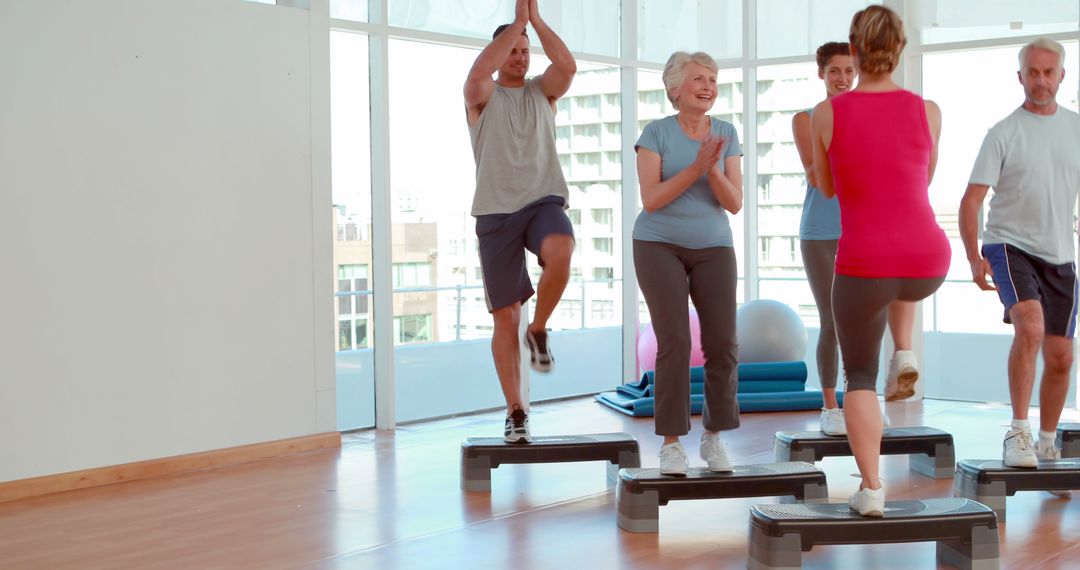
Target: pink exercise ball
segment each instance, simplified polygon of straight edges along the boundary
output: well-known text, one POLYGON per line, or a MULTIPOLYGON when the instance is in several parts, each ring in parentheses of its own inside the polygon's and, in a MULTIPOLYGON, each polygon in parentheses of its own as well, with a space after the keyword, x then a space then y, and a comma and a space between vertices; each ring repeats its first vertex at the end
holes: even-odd
MULTIPOLYGON (((655 365, 657 353, 657 341, 651 322, 640 331, 637 343, 637 354, 639 370, 643 372, 646 371, 655 370, 655 365)), ((695 309, 691 307, 689 311, 689 324, 691 335, 691 343, 690 366, 695 367, 704 365, 705 359, 701 348, 699 319, 695 309)))

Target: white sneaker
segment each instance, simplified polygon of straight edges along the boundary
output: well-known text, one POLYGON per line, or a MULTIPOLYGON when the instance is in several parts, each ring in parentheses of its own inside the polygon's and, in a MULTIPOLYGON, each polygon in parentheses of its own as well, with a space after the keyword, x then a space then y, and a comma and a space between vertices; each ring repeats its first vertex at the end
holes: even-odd
POLYGON ((884 484, 876 490, 865 488, 860 489, 849 498, 849 508, 857 512, 862 516, 869 517, 883 517, 885 509, 885 497, 884 484))
POLYGON ((1035 453, 1031 433, 1016 428, 1008 430, 1003 443, 1003 462, 1007 467, 1020 468, 1036 468, 1038 465, 1038 460, 1035 453))
MULTIPOLYGON (((1045 461, 1055 461, 1061 459, 1061 455, 1060 450, 1055 447, 1051 447, 1044 451, 1037 443, 1036 445, 1036 455, 1038 460, 1045 461)), ((1063 498, 1071 498, 1072 494, 1071 490, 1047 490, 1051 494, 1063 498)))
POLYGON ((706 430, 702 436, 700 446, 700 456, 706 463, 709 470, 713 472, 732 472, 733 469, 717 432, 711 432, 706 430))
POLYGON ((917 361, 913 351, 907 350, 901 350, 895 352, 890 362, 889 372, 886 379, 885 396, 885 401, 893 401, 906 399, 914 395, 915 391, 914 387, 919 378, 919 373, 917 361))
POLYGON ((844 412, 841 408, 834 408, 832 409, 822 408, 822 413, 820 419, 820 429, 825 435, 834 436, 843 436, 847 434, 844 412))
POLYGON ((685 476, 688 468, 688 459, 680 443, 676 442, 662 446, 658 454, 660 461, 660 475, 685 476))
POLYGON ((504 428, 504 440, 508 443, 530 443, 531 441, 528 424, 528 416, 522 408, 518 404, 514 404, 512 413, 506 417, 504 428))

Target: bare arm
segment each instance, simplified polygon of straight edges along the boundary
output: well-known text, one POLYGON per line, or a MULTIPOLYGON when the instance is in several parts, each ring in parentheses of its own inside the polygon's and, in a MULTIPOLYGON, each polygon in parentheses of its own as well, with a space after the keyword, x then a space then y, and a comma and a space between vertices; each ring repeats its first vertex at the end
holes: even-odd
POLYGON ((942 114, 939 106, 934 101, 926 100, 925 103, 927 119, 932 139, 932 146, 929 165, 928 182, 932 182, 936 168, 938 157, 939 142, 942 125, 942 114))
POLYGON ((741 210, 743 202, 743 179, 741 169, 741 156, 732 156, 724 159, 724 169, 722 173, 717 165, 710 168, 708 175, 709 184, 714 196, 720 203, 723 208, 732 214, 736 214, 741 210))
POLYGON ((792 121, 792 126, 794 141, 808 181, 811 186, 817 187, 816 176, 813 167, 814 162, 813 157, 813 150, 811 138, 811 122, 810 115, 806 112, 799 112, 794 115, 792 121))
POLYGON ((637 166, 641 197, 644 209, 651 213, 663 208, 679 196, 701 177, 705 175, 716 162, 722 149, 723 140, 718 137, 709 137, 703 142, 695 159, 690 165, 667 180, 661 180, 661 171, 662 161, 660 155, 653 151, 643 147, 637 148, 637 166))
POLYGON ((988 262, 983 258, 979 249, 978 236, 979 230, 978 213, 983 203, 989 189, 989 185, 969 184, 961 201, 959 212, 959 228, 967 259, 971 267, 973 280, 982 290, 995 290, 994 286, 989 284, 986 280, 987 275, 993 276, 988 262))
POLYGON ((577 70, 576 62, 569 50, 561 39, 541 18, 536 0, 529 0, 529 10, 530 22, 538 37, 546 55, 551 63, 542 75, 540 81, 541 90, 549 99, 553 101, 563 96, 569 89, 577 70))
POLYGON ((828 146, 831 142, 833 123, 833 115, 830 101, 826 100, 820 103, 815 107, 811 120, 811 139, 813 155, 812 164, 817 184, 816 186, 826 197, 831 198, 836 194, 827 153, 828 146))
POLYGON ((494 81, 491 77, 511 52, 517 40, 525 30, 525 26, 529 19, 528 4, 529 0, 517 0, 515 20, 508 28, 491 42, 478 56, 469 72, 463 89, 469 125, 474 124, 494 91, 494 81))

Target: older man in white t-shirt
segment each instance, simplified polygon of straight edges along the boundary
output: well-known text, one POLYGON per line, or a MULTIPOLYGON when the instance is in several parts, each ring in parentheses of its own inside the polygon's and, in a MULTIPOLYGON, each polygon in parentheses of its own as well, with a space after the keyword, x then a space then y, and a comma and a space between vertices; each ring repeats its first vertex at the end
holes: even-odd
POLYGON ((1025 103, 989 131, 982 145, 960 208, 960 230, 975 283, 984 290, 996 290, 1005 308, 1005 322, 1014 325, 1014 340, 1007 364, 1013 419, 1003 444, 1003 461, 1009 467, 1036 468, 1039 460, 1060 458, 1060 452, 1055 446, 1056 427, 1065 402, 1074 355, 1073 342, 1077 310, 1077 288, 1074 245, 1075 237, 1073 214, 1080 185, 1080 115, 1056 105, 1056 95, 1064 74, 1064 48, 1053 40, 1039 39, 1021 49, 1018 77, 1025 91, 1025 103), (1034 385, 1035 364, 1040 348, 1045 362, 1039 398, 1040 410, 1039 442, 1034 444, 1027 416, 1034 385), (978 212, 990 187, 994 187, 981 250, 978 244, 978 212))

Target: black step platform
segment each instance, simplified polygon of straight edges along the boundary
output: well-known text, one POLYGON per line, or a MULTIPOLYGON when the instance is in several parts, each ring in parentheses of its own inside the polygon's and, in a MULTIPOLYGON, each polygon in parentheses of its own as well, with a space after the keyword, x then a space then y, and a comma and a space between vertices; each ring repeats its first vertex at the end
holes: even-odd
MULTIPOLYGON (((928 427, 884 428, 881 445, 881 455, 910 455, 910 470, 935 479, 945 479, 953 477, 955 456, 952 436, 944 431, 928 427)), ((801 461, 813 463, 830 456, 853 456, 847 437, 828 436, 819 431, 782 431, 775 434, 774 454, 776 462, 791 461, 801 461)))
POLYGON ((490 471, 504 464, 544 463, 599 461, 609 461, 608 474, 609 485, 616 483, 619 468, 640 467, 640 456, 637 440, 628 433, 594 434, 558 436, 534 436, 531 443, 507 443, 500 437, 471 437, 464 440, 461 447, 461 488, 467 491, 490 491, 490 471))
POLYGON ((1039 490, 1043 491, 1080 489, 1080 459, 1040 460, 1037 469, 1006 467, 1001 460, 966 460, 958 461, 956 468, 956 477, 954 483, 954 496, 972 499, 988 506, 994 510, 1000 522, 1006 522, 1006 497, 1015 495, 1018 491, 1039 490))
POLYGON ((820 545, 891 543, 937 541, 937 560, 962 568, 982 570, 999 569, 999 557, 997 519, 989 507, 964 498, 944 498, 909 501, 886 502, 886 512, 882 518, 862 517, 844 504, 757 505, 751 508, 748 568, 752 570, 772 570, 801 568, 801 553, 820 545))
POLYGON ((1074 423, 1060 424, 1057 430, 1056 444, 1061 451, 1062 458, 1075 458, 1080 457, 1080 424, 1074 423))
POLYGON ((824 472, 811 464, 799 462, 746 465, 734 466, 731 473, 715 473, 703 468, 690 468, 685 477, 661 475, 658 468, 620 469, 617 491, 617 525, 628 532, 645 533, 658 531, 659 506, 674 500, 774 496, 792 496, 795 500, 826 502, 829 496, 824 472))

